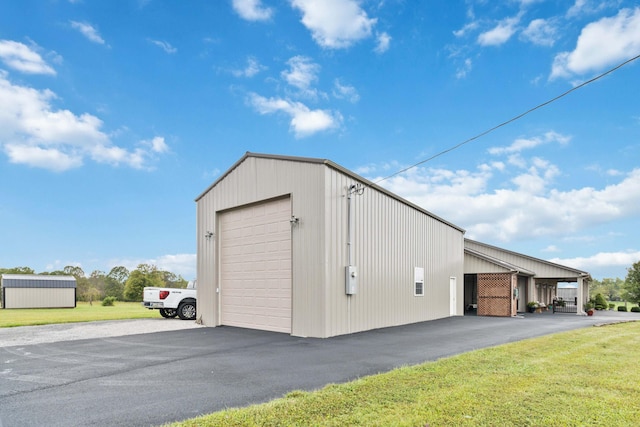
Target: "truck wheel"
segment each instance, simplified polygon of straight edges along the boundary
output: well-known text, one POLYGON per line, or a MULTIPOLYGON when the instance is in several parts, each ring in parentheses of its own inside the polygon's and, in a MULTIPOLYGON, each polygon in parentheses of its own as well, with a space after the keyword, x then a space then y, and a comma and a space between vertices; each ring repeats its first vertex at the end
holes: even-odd
POLYGON ((194 320, 196 317, 196 307, 195 303, 191 302, 186 302, 180 304, 178 308, 178 316, 183 320, 194 320))
POLYGON ((165 318, 173 318, 177 316, 178 315, 178 311, 175 309, 167 308, 163 308, 158 311, 160 311, 160 315, 165 318))

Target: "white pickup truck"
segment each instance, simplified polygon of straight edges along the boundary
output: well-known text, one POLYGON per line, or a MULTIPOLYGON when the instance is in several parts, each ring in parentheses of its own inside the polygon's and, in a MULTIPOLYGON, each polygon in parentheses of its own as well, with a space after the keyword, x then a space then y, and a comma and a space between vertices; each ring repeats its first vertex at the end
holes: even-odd
POLYGON ((196 280, 188 282, 187 288, 169 288, 145 287, 143 291, 143 300, 142 305, 149 309, 159 309, 161 316, 167 318, 172 318, 178 316, 183 320, 194 320, 196 317, 196 280))

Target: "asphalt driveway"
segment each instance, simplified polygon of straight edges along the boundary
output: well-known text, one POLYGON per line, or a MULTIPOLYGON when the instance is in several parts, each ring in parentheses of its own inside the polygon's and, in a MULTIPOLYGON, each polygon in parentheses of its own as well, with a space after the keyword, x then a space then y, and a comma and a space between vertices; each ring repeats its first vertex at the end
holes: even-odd
MULTIPOLYGON (((592 317, 569 315, 528 315, 521 318, 456 317, 326 339, 304 339, 281 334, 227 327, 194 329, 0 348, 0 427, 35 426, 150 426, 184 419, 230 407, 243 406, 276 398, 295 389, 313 390, 330 383, 344 382, 363 376, 490 346, 621 319, 617 313, 600 313, 592 317)), ((625 319, 640 319, 635 313, 627 313, 625 319)))

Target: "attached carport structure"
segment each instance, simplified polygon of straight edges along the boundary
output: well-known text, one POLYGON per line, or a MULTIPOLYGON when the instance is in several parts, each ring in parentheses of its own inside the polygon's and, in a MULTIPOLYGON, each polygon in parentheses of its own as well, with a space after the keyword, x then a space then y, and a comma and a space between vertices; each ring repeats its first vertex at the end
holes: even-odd
POLYGON ((496 316, 514 316, 519 312, 525 312, 528 302, 535 301, 551 306, 556 295, 559 283, 577 283, 576 314, 584 315, 583 305, 588 301, 590 274, 586 272, 469 239, 465 239, 464 270, 464 279, 465 293, 464 302, 465 308, 477 308, 477 315, 496 316))

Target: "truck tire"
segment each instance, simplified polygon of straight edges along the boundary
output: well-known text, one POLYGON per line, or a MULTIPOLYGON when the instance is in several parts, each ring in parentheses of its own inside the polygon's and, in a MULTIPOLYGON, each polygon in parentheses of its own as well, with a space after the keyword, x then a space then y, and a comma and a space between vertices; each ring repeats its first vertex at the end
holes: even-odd
POLYGON ((196 317, 196 302, 183 302, 179 305, 178 310, 178 316, 183 320, 194 320, 196 317))
POLYGON ((158 311, 160 311, 160 315, 165 318, 173 318, 177 316, 178 315, 178 311, 176 309, 168 308, 163 308, 158 311))

